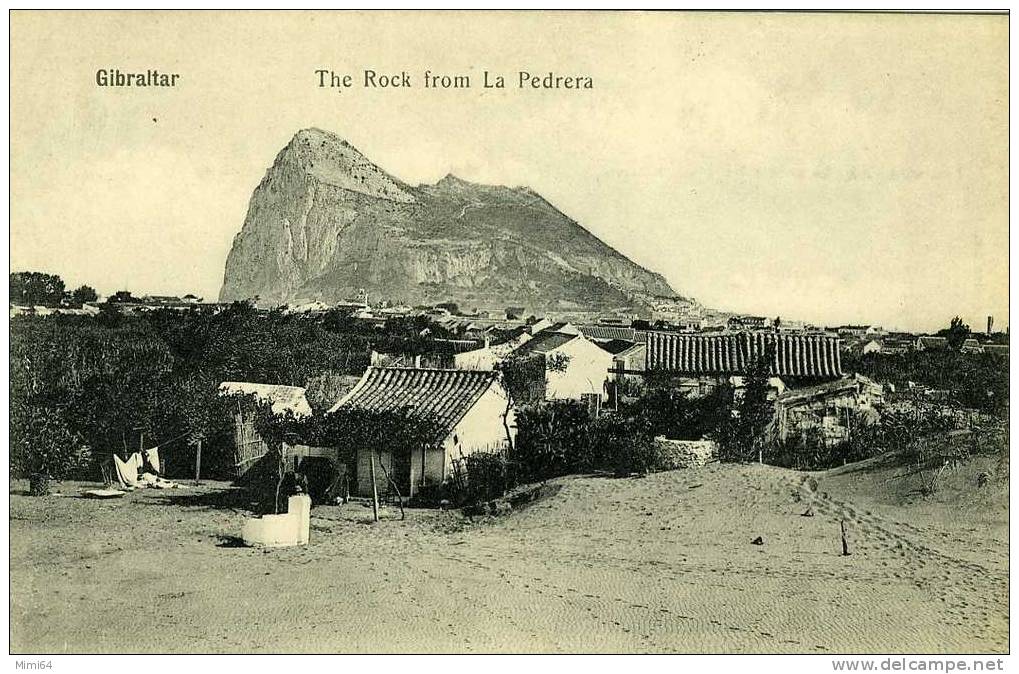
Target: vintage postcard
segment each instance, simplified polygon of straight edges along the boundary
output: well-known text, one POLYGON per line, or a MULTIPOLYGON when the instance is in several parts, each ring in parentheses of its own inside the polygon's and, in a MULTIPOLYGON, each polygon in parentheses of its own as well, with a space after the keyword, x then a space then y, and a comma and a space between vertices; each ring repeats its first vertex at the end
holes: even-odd
POLYGON ((836 668, 937 669, 947 655, 970 671, 998 670, 1009 647, 1008 13, 417 11, 24 11, 10 13, 10 650, 22 669, 44 669, 57 654, 438 653, 825 654, 836 668))

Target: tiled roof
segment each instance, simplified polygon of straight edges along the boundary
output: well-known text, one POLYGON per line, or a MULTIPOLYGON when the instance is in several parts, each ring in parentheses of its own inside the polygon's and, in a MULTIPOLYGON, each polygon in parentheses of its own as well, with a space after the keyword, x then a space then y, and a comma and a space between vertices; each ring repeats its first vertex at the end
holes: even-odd
POLYGON ((512 355, 521 357, 533 354, 546 354, 555 349, 579 337, 578 335, 568 334, 546 330, 539 333, 532 339, 525 343, 514 351, 512 355))
POLYGON ((604 350, 614 355, 618 355, 640 345, 631 341, 620 339, 615 339, 604 342, 598 343, 598 346, 604 350))
POLYGON ((635 342, 635 331, 633 328, 617 326, 593 325, 580 325, 577 326, 581 333, 590 339, 597 340, 626 340, 631 342, 635 342))
POLYGON ((289 410, 299 417, 312 415, 312 411, 306 397, 304 388, 291 386, 244 382, 223 382, 219 388, 220 395, 252 395, 260 401, 269 403, 274 414, 282 414, 289 410))
POLYGON ((405 410, 412 415, 432 418, 447 435, 481 397, 497 380, 498 374, 492 371, 484 371, 370 367, 355 387, 329 410, 330 413, 342 408, 364 409, 376 412, 405 410))
POLYGON ((513 351, 523 344, 531 340, 532 336, 529 333, 521 332, 508 341, 490 345, 489 349, 494 356, 498 358, 505 358, 511 355, 513 351))
POLYGON ((777 399, 780 404, 791 404, 820 399, 832 395, 843 395, 851 391, 856 391, 859 387, 859 383, 855 378, 847 377, 822 384, 789 390, 779 395, 777 399))
POLYGON ((657 332, 648 332, 647 369, 692 375, 709 374, 741 374, 771 346, 775 353, 769 368, 771 374, 779 376, 812 377, 836 377, 841 375, 841 368, 838 338, 821 335, 808 335, 742 332, 718 335, 691 335, 657 332))

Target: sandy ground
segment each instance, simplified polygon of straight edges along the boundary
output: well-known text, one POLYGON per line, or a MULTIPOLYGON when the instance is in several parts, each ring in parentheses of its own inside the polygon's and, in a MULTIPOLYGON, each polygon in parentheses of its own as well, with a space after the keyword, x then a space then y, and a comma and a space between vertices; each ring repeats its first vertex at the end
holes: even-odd
POLYGON ((945 494, 919 500, 889 471, 869 465, 810 475, 763 466, 711 466, 638 478, 575 477, 558 480, 559 492, 497 521, 467 523, 457 514, 412 509, 404 522, 389 508, 382 523, 369 524, 370 511, 358 504, 313 509, 311 546, 267 551, 232 546, 245 513, 242 495, 220 483, 181 491, 140 491, 116 501, 85 500, 72 495, 32 498, 11 487, 12 652, 809 652, 1007 652, 1007 484, 975 488, 976 465, 947 480, 945 494), (842 557, 838 522, 846 519, 852 555, 842 557))

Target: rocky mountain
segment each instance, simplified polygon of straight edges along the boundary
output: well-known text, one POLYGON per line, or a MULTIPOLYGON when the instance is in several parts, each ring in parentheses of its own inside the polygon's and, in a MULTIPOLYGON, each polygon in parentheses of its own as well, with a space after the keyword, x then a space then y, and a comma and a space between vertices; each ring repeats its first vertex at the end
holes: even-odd
POLYGON ((387 174, 339 136, 315 128, 299 131, 277 157, 252 196, 245 221, 227 258, 221 301, 258 297, 260 306, 315 300, 333 302, 356 296, 358 289, 366 289, 371 299, 416 304, 456 301, 462 306, 499 309, 512 304, 534 310, 606 310, 643 307, 656 298, 677 298, 663 277, 636 264, 600 240, 529 188, 480 185, 449 175, 433 185, 410 186, 387 174))

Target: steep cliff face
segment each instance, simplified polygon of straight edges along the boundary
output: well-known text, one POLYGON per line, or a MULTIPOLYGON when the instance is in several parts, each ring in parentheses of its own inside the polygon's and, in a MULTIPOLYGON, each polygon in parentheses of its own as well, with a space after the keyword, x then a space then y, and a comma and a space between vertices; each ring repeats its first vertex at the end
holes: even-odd
POLYGON ((608 309, 639 306, 650 296, 676 296, 663 277, 637 265, 601 241, 529 189, 472 184, 450 175, 433 185, 409 186, 385 173, 339 137, 317 129, 300 130, 278 156, 251 198, 247 215, 227 259, 221 301, 256 298, 262 306, 317 299, 331 303, 351 296, 364 287, 372 298, 415 304, 452 300, 469 307, 498 308, 513 304, 536 309, 608 309))

